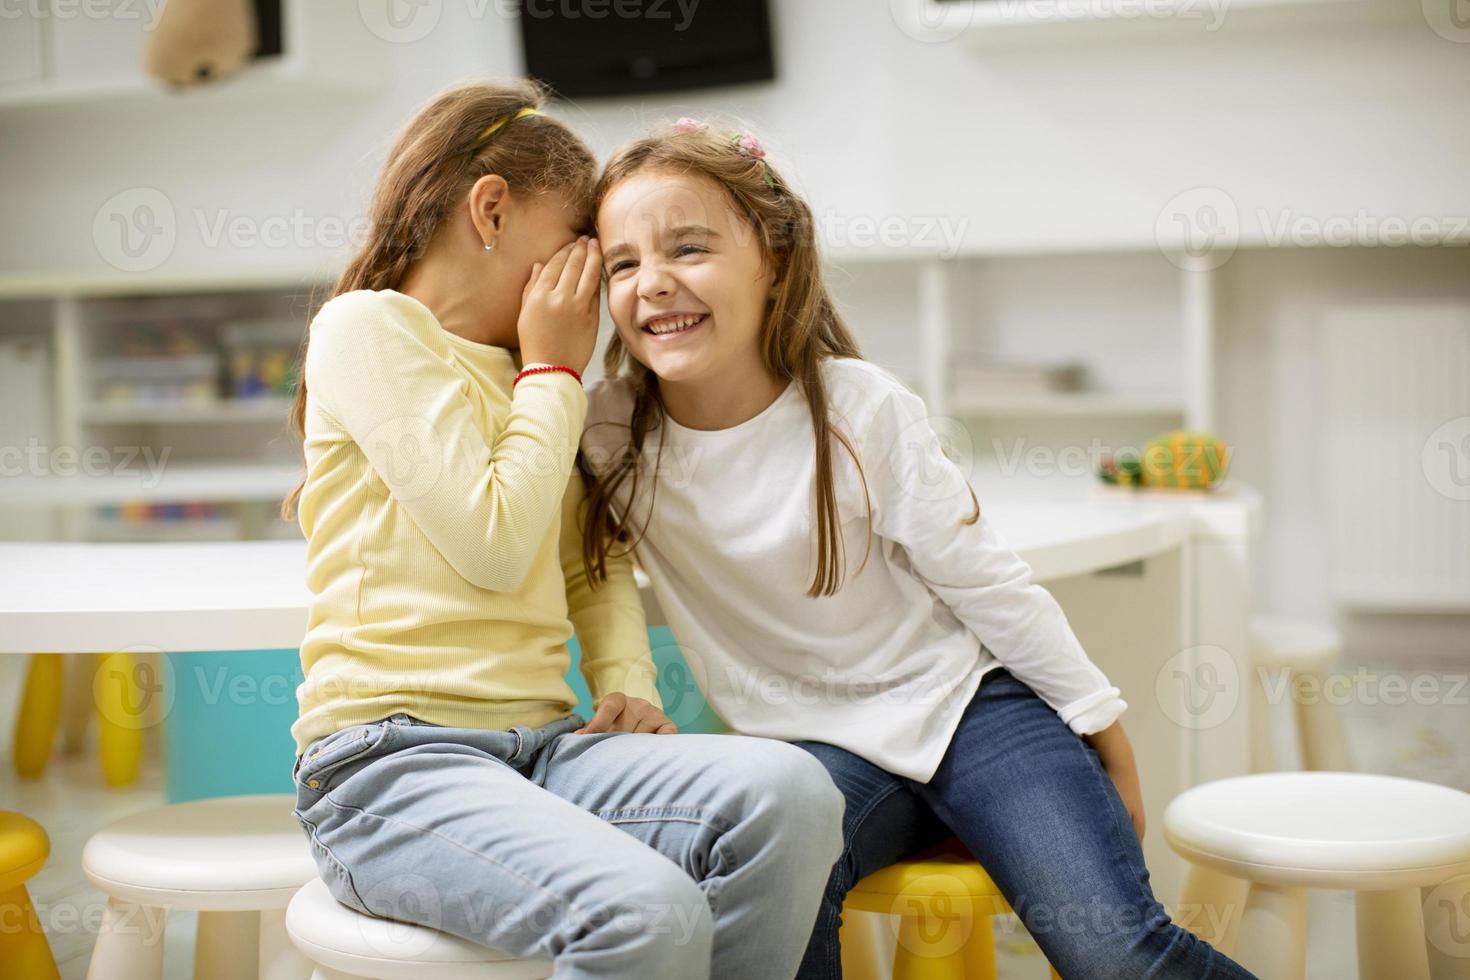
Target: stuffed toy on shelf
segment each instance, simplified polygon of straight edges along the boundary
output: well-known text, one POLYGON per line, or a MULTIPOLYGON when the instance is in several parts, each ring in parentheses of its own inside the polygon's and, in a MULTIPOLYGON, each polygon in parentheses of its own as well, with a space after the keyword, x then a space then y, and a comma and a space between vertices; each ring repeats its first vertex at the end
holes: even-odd
POLYGON ((167 0, 157 25, 148 38, 144 59, 145 69, 149 75, 175 86, 191 86, 213 82, 237 72, 256 52, 259 42, 259 31, 255 6, 252 0, 167 0))
POLYGON ((1223 478, 1228 467, 1231 450, 1223 441, 1207 433, 1176 430, 1158 436, 1147 444, 1141 454, 1122 452, 1104 459, 1098 471, 1099 478, 1106 484, 1122 486, 1179 489, 1211 489, 1223 478))

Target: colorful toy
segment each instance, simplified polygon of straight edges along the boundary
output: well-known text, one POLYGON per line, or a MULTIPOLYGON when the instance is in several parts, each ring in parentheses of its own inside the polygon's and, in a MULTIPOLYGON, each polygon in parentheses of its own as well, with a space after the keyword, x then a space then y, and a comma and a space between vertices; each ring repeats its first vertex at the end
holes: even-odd
POLYGON ((1183 489, 1209 489, 1223 478, 1228 467, 1231 450, 1223 441, 1207 433, 1175 430, 1156 437, 1146 445, 1141 455, 1126 451, 1104 459, 1097 474, 1103 482, 1114 485, 1183 489))

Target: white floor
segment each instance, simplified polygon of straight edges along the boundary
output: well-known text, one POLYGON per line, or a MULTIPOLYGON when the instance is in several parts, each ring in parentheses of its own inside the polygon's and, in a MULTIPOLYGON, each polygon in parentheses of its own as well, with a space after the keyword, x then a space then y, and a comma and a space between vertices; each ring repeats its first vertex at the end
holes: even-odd
MULTIPOLYGON (((151 752, 139 784, 125 791, 109 790, 102 782, 95 755, 58 756, 42 780, 20 783, 10 769, 9 750, 16 698, 23 676, 24 657, 0 657, 0 795, 0 807, 24 812, 46 826, 52 840, 52 856, 46 868, 31 881, 31 892, 65 980, 83 980, 103 906, 102 894, 91 888, 80 871, 80 853, 86 839, 95 829, 120 816, 161 804, 163 797, 161 770, 156 751, 151 752)), ((1453 679, 1465 675, 1429 665, 1421 671, 1398 664, 1384 670, 1412 678, 1421 672, 1442 678, 1440 704, 1349 703, 1342 708, 1350 749, 1358 769, 1429 780, 1470 791, 1470 726, 1463 702, 1470 689, 1455 691, 1453 679)), ((1347 893, 1323 892, 1311 896, 1308 976, 1314 980, 1350 980, 1355 976, 1352 901, 1347 893)), ((997 923, 1001 980, 1046 976, 1044 964, 1031 940, 1012 921, 997 923)), ((166 975, 169 980, 188 978, 191 972, 194 916, 177 911, 168 916, 166 938, 166 975)), ((1286 726, 1278 725, 1280 757, 1292 758, 1286 726)))

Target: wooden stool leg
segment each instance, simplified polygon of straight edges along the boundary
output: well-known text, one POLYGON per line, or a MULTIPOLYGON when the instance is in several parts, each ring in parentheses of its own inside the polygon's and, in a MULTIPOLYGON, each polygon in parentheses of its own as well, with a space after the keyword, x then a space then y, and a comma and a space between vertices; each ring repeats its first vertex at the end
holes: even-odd
POLYGON ((1337 706, 1326 699, 1324 692, 1328 689, 1325 675, 1317 674, 1308 675, 1299 673, 1301 677, 1312 676, 1316 684, 1316 695, 1309 698, 1294 698, 1293 703, 1302 756, 1303 768, 1310 771, 1351 771, 1337 706))
POLYGON ((262 910, 259 914, 259 980, 309 980, 314 965, 294 946, 285 927, 285 908, 262 910))
POLYGON ((0 893, 0 962, 5 965, 6 975, 20 977, 30 980, 58 980, 59 974, 43 929, 24 885, 19 885, 0 893))
POLYGON ((260 912, 199 912, 194 962, 194 976, 211 980, 255 980, 259 972, 260 912))
POLYGON ((996 980, 997 970, 993 920, 989 917, 978 916, 952 925, 968 929, 968 934, 962 947, 963 959, 966 967, 965 980, 996 980))
POLYGON ((1227 955, 1234 949, 1239 923, 1243 912, 1249 886, 1246 881, 1225 875, 1207 866, 1191 864, 1188 868, 1176 915, 1177 922, 1227 955))
POLYGON ((1305 971, 1306 902, 1304 889, 1252 882, 1250 888, 1239 932, 1239 954, 1235 958, 1239 964, 1263 980, 1303 980, 1305 971))
POLYGON ((1393 976, 1396 980, 1428 980, 1429 974, 1423 915, 1421 910, 1419 888, 1357 892, 1356 909, 1359 976, 1364 978, 1393 976))
POLYGON ((893 980, 966 980, 966 966, 962 946, 953 942, 947 927, 954 924, 944 920, 914 915, 901 916, 898 947, 894 961, 893 980))
POLYGON ((162 909, 143 907, 109 896, 87 974, 87 980, 156 980, 163 976, 165 915, 162 909))
POLYGON ((115 787, 130 786, 136 781, 142 758, 143 727, 146 723, 146 704, 155 694, 141 690, 136 672, 137 661, 133 653, 116 652, 103 655, 94 680, 94 694, 97 700, 99 721, 99 749, 104 777, 108 784, 115 787))
POLYGON ((1470 875, 1464 875, 1431 888, 1423 889, 1421 906, 1425 925, 1426 949, 1431 980, 1470 980, 1470 875))
POLYGON ((44 772, 51 756, 60 714, 64 661, 60 653, 35 653, 30 655, 24 687, 14 731, 13 762, 16 773, 22 778, 31 779, 40 777, 44 772))

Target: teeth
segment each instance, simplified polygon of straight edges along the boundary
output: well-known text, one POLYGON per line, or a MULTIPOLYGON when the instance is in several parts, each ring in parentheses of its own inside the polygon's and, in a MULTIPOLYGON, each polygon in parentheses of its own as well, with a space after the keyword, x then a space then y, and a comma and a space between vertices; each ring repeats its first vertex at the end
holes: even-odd
POLYGON ((676 318, 652 321, 648 325, 648 329, 656 335, 660 335, 684 330, 700 321, 703 315, 688 315, 676 318))

